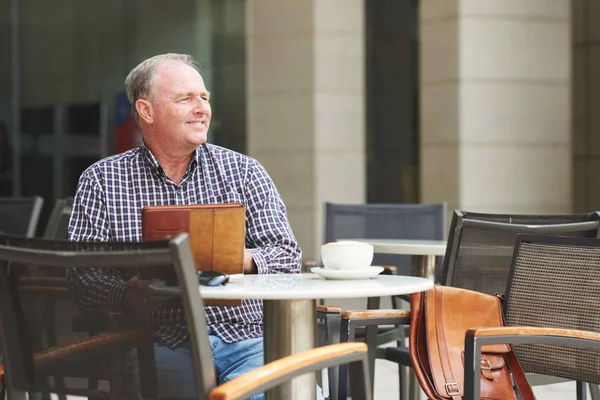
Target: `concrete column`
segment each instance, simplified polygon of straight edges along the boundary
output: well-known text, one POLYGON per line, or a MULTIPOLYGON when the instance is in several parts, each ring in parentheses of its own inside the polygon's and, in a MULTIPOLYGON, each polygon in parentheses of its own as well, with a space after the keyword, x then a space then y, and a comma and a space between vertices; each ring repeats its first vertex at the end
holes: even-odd
POLYGON ((343 202, 363 202, 365 197, 364 16, 362 0, 259 0, 247 2, 248 30, 248 94, 248 152, 265 166, 273 178, 285 201, 292 226, 306 257, 316 259, 322 234, 322 210, 324 201, 343 202))
POLYGON ((600 117, 598 113, 600 105, 600 1, 594 0, 572 0, 572 17, 573 77, 572 103, 573 113, 573 151, 575 175, 575 211, 584 212, 600 209, 600 187, 597 183, 597 177, 600 170, 600 117))
POLYGON ((570 91, 571 87, 571 52, 570 3, 563 0, 444 0, 421 0, 420 30, 421 100, 421 201, 426 202, 448 201, 449 207, 482 212, 542 213, 569 213, 573 206, 570 91))

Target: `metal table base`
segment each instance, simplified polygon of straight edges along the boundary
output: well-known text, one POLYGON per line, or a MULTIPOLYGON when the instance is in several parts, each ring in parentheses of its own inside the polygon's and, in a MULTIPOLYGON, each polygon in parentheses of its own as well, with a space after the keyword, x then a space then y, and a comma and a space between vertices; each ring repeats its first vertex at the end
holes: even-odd
MULTIPOLYGON (((316 348, 316 300, 263 300, 264 310, 264 349, 265 363, 271 362, 289 355, 316 348)), ((306 374, 281 385, 274 389, 270 390, 266 393, 266 400, 316 400, 316 379, 315 374, 306 374)))

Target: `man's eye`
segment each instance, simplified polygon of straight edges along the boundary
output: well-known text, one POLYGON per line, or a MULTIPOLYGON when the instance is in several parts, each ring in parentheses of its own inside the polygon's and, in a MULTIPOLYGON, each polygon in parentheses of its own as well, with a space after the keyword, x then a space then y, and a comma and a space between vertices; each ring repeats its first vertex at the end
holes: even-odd
POLYGON ((189 95, 188 97, 181 98, 180 101, 181 102, 186 102, 190 100, 190 99, 189 95))
POLYGON ((208 96, 202 96, 202 99, 206 101, 209 101, 210 100, 208 96))

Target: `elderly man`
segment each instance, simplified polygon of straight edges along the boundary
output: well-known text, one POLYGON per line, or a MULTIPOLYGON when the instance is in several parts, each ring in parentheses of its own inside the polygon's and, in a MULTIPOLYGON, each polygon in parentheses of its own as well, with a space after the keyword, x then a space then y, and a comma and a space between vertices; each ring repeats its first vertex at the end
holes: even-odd
MULTIPOLYGON (((285 207, 275 186, 265 169, 254 159, 227 149, 206 143, 211 117, 210 95, 192 56, 177 54, 161 54, 143 61, 130 72, 125 81, 126 91, 145 143, 139 147, 99 161, 82 173, 76 194, 69 229, 70 240, 141 241, 141 211, 144 206, 159 205, 239 202, 246 207, 245 273, 299 273, 301 265, 301 253, 288 222, 285 207)), ((116 306, 135 313, 145 313, 156 336, 155 352, 160 375, 159 390, 163 396, 195 397, 194 383, 189 373, 193 368, 182 309, 166 309, 161 300, 140 302, 149 282, 142 280, 132 270, 117 276, 103 270, 87 271, 75 269, 69 273, 69 281, 80 305, 88 310, 98 306, 116 306), (175 379, 161 379, 170 375, 175 379)), ((262 302, 257 300, 245 300, 240 307, 205 307, 218 383, 222 383, 263 364, 262 325, 262 302)), ((135 357, 130 357, 132 378, 136 373, 135 357)))

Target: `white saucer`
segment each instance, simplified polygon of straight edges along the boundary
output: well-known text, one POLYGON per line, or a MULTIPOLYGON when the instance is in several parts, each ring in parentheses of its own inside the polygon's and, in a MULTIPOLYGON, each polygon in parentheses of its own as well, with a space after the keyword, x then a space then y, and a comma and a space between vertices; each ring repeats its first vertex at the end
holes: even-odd
POLYGON ((320 267, 312 267, 310 271, 326 279, 337 280, 351 280, 366 279, 374 277, 381 273, 385 269, 380 266, 372 266, 368 268, 364 268, 356 270, 333 270, 320 267))

